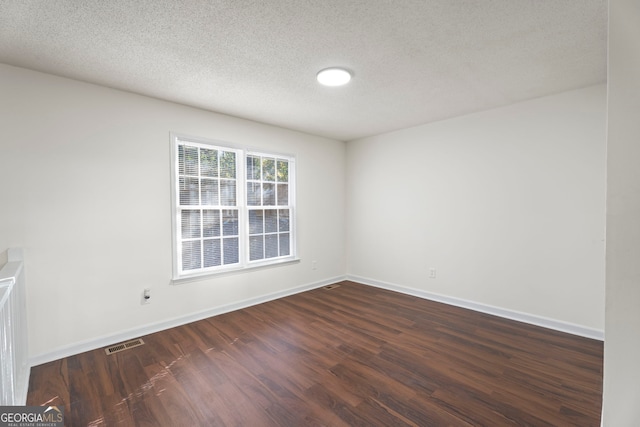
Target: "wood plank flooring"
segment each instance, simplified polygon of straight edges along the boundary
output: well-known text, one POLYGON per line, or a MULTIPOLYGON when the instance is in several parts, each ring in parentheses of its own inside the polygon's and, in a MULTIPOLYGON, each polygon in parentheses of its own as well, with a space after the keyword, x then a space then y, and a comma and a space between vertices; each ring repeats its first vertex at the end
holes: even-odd
POLYGON ((100 349, 31 368, 28 405, 64 405, 66 426, 482 426, 600 426, 602 386, 603 343, 351 282, 341 282, 339 287, 329 290, 321 288, 142 337, 147 344, 108 356, 100 349))

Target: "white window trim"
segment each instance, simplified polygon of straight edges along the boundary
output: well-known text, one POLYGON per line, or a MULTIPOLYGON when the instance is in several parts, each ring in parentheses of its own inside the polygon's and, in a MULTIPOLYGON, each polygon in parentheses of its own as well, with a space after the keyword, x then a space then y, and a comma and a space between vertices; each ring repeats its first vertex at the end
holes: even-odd
POLYGON ((255 149, 242 148, 235 144, 224 141, 211 140, 174 133, 170 133, 171 169, 171 212, 172 242, 172 282, 176 284, 191 281, 205 279, 209 277, 236 273, 248 270, 296 263, 301 260, 297 257, 296 200, 296 159, 293 155, 255 149), (239 263, 196 270, 192 272, 179 272, 179 266, 180 246, 181 246, 179 209, 178 151, 179 142, 185 142, 189 144, 207 148, 218 148, 236 152, 236 196, 238 212, 239 263), (287 160, 289 164, 289 206, 291 210, 289 227, 291 235, 289 256, 277 257, 253 261, 249 261, 249 221, 248 208, 246 202, 246 159, 247 155, 255 155, 273 157, 287 160))

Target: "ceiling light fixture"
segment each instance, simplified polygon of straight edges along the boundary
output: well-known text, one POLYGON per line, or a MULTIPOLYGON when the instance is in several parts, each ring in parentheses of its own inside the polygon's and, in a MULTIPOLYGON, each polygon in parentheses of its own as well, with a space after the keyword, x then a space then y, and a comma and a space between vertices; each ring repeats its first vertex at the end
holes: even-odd
POLYGON ((327 86, 341 86, 346 84, 350 81, 352 76, 350 72, 342 68, 332 67, 321 70, 317 74, 317 81, 321 84, 327 86))

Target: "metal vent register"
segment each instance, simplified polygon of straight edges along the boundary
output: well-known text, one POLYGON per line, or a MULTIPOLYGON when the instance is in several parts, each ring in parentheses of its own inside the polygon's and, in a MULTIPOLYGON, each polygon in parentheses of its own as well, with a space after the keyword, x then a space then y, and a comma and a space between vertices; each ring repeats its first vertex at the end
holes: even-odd
POLYGON ((132 348, 139 346, 144 345, 144 341, 141 338, 133 340, 127 342, 116 344, 105 349, 106 354, 108 355, 112 354, 132 348))

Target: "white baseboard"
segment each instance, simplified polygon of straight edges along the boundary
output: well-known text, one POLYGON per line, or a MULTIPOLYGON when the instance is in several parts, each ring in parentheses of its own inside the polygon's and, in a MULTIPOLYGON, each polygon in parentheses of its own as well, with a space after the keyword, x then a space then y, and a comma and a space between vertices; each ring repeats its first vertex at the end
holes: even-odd
POLYGON ((52 351, 30 357, 30 366, 35 366, 52 361, 117 343, 200 320, 281 298, 335 283, 346 279, 345 275, 328 279, 269 294, 206 310, 130 329, 122 332, 80 342, 58 348, 52 351))
POLYGON ((530 324, 597 340, 604 341, 604 331, 590 328, 575 324, 530 314, 484 304, 458 298, 446 296, 417 289, 405 287, 368 278, 352 275, 347 275, 347 280, 402 293, 426 299, 472 310, 530 324))
POLYGON ((457 298, 438 294, 363 277, 352 275, 335 277, 285 290, 194 313, 130 329, 122 332, 80 342, 57 348, 52 351, 33 356, 29 360, 30 366, 34 366, 117 343, 189 323, 292 295, 314 289, 344 280, 349 280, 372 286, 468 309, 576 335, 603 341, 605 336, 603 331, 565 322, 457 298))

